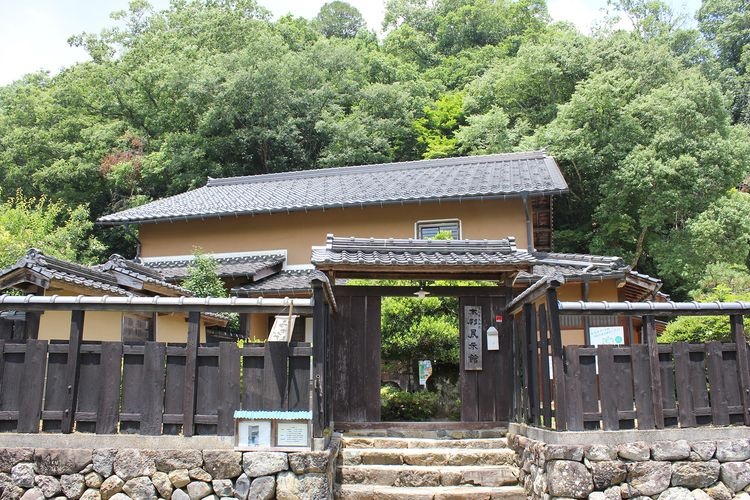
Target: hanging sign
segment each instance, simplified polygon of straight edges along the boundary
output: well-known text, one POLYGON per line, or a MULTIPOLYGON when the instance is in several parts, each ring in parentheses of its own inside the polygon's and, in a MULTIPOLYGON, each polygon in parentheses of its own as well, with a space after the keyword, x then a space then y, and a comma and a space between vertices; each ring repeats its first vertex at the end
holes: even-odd
POLYGON ((419 363, 419 384, 426 387, 426 382, 428 378, 432 375, 432 365, 431 360, 421 360, 417 363, 419 363))
POLYGON ((274 323, 268 337, 268 341, 273 342, 289 342, 291 338, 295 321, 298 316, 296 315, 279 315, 275 317, 274 323))
POLYGON ((480 306, 464 306, 464 370, 482 370, 482 311, 480 306))

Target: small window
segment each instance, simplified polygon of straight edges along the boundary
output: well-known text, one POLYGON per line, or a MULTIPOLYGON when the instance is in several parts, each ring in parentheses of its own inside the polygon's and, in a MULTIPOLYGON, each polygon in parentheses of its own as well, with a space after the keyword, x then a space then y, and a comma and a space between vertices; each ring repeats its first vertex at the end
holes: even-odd
POLYGON ((439 232, 451 232, 452 238, 456 240, 461 239, 461 222, 457 219, 452 219, 450 220, 441 220, 419 221, 415 224, 416 239, 429 239, 434 238, 439 232))

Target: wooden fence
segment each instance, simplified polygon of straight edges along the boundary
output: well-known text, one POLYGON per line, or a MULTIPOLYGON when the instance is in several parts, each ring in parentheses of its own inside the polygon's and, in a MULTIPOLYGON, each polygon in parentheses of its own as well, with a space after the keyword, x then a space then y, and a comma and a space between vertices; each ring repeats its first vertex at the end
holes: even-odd
POLYGON ((650 303, 635 304, 575 303, 558 303, 554 283, 533 291, 511 304, 507 312, 512 319, 516 369, 515 416, 517 421, 557 430, 592 430, 645 429, 737 424, 750 425, 750 375, 749 350, 743 328, 743 316, 750 313, 750 304, 735 304, 730 308, 714 304, 674 303, 658 307, 650 303), (566 314, 603 314, 640 316, 642 344, 586 346, 562 345, 560 317, 566 314), (656 339, 655 316, 677 316, 684 315, 729 315, 733 342, 725 342, 657 344, 656 339))
POLYGON ((222 342, 217 346, 198 346, 192 360, 190 345, 150 342, 140 345, 131 345, 118 342, 85 343, 81 345, 77 378, 71 386, 69 374, 74 370, 74 357, 69 357, 70 343, 51 343, 41 340, 30 340, 25 343, 0 343, 0 432, 55 432, 136 433, 148 435, 181 434, 188 436, 195 434, 234 435, 233 413, 237 409, 260 410, 310 410, 310 373, 312 348, 306 343, 272 343, 239 347, 234 342, 222 342))

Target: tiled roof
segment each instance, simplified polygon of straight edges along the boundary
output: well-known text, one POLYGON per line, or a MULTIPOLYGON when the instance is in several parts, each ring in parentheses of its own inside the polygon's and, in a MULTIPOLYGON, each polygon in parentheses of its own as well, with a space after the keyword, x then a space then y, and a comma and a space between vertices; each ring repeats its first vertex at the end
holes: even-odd
MULTIPOLYGON (((237 278, 242 277, 251 278, 261 271, 282 265, 287 257, 283 252, 266 252, 219 253, 206 255, 215 260, 217 264, 217 273, 220 278, 237 278)), ((169 281, 179 281, 187 278, 189 266, 195 258, 191 255, 141 258, 140 262, 142 266, 156 271, 169 281)))
POLYGON ((48 256, 36 249, 30 249, 25 256, 20 259, 13 265, 0 271, 0 277, 22 269, 27 269, 49 280, 55 280, 90 289, 99 290, 107 294, 122 296, 132 296, 133 293, 119 286, 115 277, 102 271, 75 263, 48 256))
POLYGON ((425 201, 500 198, 519 196, 527 194, 555 194, 567 192, 568 187, 555 160, 542 152, 527 152, 415 161, 323 169, 209 180, 204 187, 99 218, 98 223, 109 224, 140 223, 163 220, 176 220, 304 210, 425 201))
POLYGON ((327 268, 342 265, 351 265, 403 267, 438 266, 449 267, 486 267, 533 263, 535 259, 533 255, 525 251, 519 251, 516 246, 514 237, 498 240, 429 240, 407 239, 343 238, 328 235, 326 247, 313 247, 312 261, 318 268, 327 268))
MULTIPOLYGON (((156 287, 161 288, 176 295, 187 296, 193 296, 194 294, 185 288, 175 285, 166 281, 163 275, 153 269, 136 262, 127 259, 117 254, 113 254, 106 263, 96 266, 96 269, 114 276, 118 273, 125 275, 142 283, 152 285, 156 287)), ((125 282, 120 285, 128 286, 125 282)))
POLYGON ((585 254, 575 254, 540 252, 533 253, 537 259, 530 272, 521 271, 515 281, 522 284, 533 283, 543 277, 561 275, 568 281, 616 279, 625 279, 626 283, 625 288, 626 295, 636 293, 638 297, 655 293, 659 290, 662 284, 661 280, 632 270, 620 257, 614 257, 585 254), (629 289, 634 287, 635 292, 629 289))
POLYGON ((311 281, 316 278, 328 284, 328 278, 320 271, 311 268, 309 269, 290 269, 284 270, 274 275, 254 283, 249 283, 242 286, 236 287, 231 290, 232 294, 243 297, 253 297, 267 295, 281 295, 287 293, 311 292, 311 281))

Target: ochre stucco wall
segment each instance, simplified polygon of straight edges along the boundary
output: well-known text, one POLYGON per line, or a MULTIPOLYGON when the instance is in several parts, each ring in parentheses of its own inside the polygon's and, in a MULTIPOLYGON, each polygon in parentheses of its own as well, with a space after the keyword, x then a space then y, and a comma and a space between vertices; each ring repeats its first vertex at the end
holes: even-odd
POLYGON ((282 249, 288 249, 288 264, 310 264, 311 247, 324 245, 326 235, 330 233, 340 236, 414 238, 414 224, 421 220, 446 219, 460 219, 462 224, 462 237, 473 239, 494 239, 515 236, 519 250, 527 248, 525 217, 522 201, 518 199, 499 200, 393 205, 375 207, 332 209, 324 211, 298 212, 175 222, 148 223, 140 226, 141 253, 143 257, 190 254, 196 246, 207 252, 231 252, 282 249))

